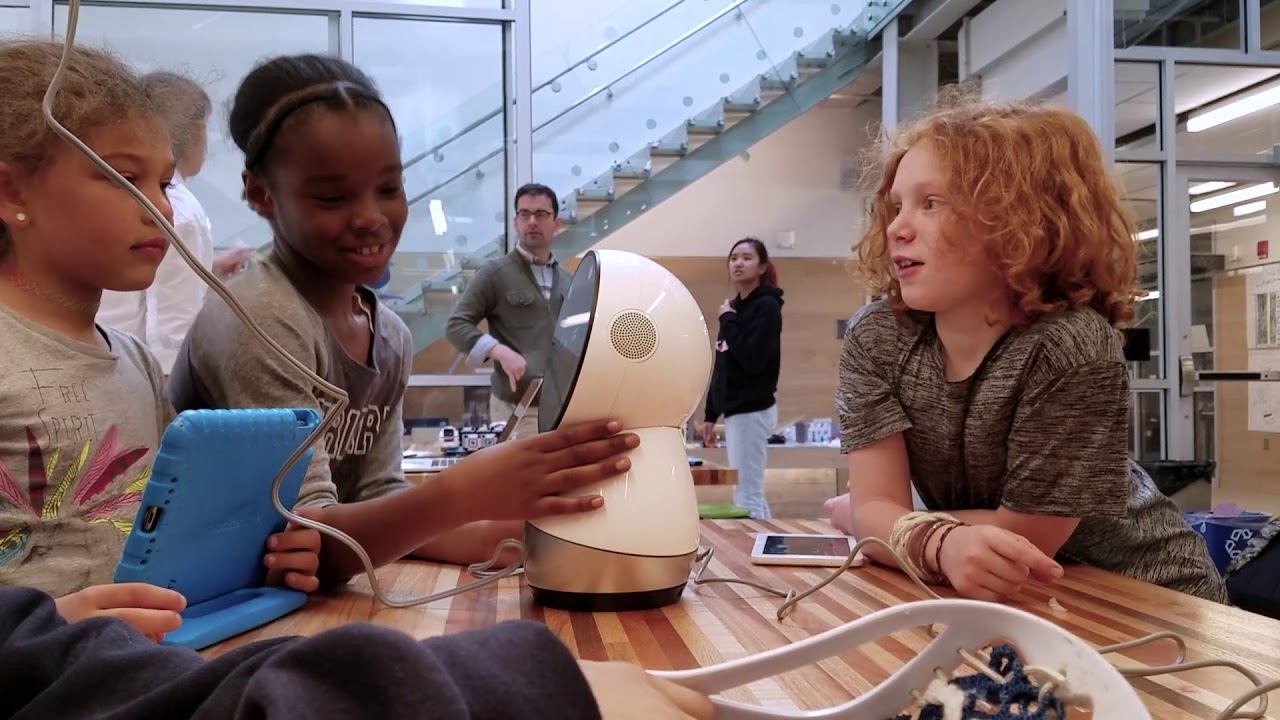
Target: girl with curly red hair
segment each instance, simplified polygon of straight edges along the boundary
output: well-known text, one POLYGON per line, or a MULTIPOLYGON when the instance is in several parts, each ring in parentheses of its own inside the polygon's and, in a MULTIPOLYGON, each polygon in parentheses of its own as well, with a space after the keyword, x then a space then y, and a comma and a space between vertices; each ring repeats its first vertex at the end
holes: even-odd
MULTIPOLYGON (((1130 390, 1118 327, 1133 317, 1136 271, 1132 223, 1103 160, 1098 140, 1083 119, 1065 110, 1026 104, 979 104, 952 90, 934 113, 899 130, 881 154, 869 226, 857 249, 861 268, 880 299, 859 310, 850 321, 840 364, 837 404, 842 450, 849 455, 850 493, 827 502, 834 525, 851 535, 888 538, 908 563, 934 583, 952 585, 962 596, 1002 600, 1016 594, 1029 578, 1049 583, 1063 575, 1061 562, 1079 562, 1221 602, 1227 594, 1201 539, 1127 452, 1130 390), (930 513, 912 512, 913 485, 930 513)), ((890 563, 886 553, 872 551, 872 559, 890 563)))

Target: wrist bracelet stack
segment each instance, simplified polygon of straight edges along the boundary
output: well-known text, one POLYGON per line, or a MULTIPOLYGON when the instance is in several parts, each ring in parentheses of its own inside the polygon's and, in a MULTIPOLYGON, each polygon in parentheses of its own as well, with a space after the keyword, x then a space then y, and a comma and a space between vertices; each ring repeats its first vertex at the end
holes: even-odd
POLYGON ((934 560, 934 565, 937 570, 937 574, 940 579, 940 583, 946 586, 950 586, 950 582, 941 568, 941 554, 943 545, 950 532, 966 523, 955 521, 946 524, 942 531, 935 549, 934 560))
POLYGON ((949 585, 949 581, 941 569, 940 559, 942 546, 950 532, 965 524, 954 517, 945 513, 917 512, 907 513, 895 523, 890 539, 890 546, 911 566, 911 570, 927 582, 932 584, 949 585), (927 566, 926 554, 929 542, 938 533, 938 542, 934 552, 933 560, 936 571, 930 571, 927 566))

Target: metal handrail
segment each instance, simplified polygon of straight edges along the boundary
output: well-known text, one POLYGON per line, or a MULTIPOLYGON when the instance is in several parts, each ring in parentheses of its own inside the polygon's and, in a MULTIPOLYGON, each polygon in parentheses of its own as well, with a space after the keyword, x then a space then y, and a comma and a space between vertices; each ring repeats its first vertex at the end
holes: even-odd
MULTIPOLYGON (((592 60, 612 47, 684 3, 687 0, 676 0, 661 11, 614 39, 602 44, 590 53, 572 64, 556 75, 533 88, 532 93, 536 93, 552 85, 573 71, 592 60)), ((505 101, 495 110, 468 124, 459 131, 431 148, 415 156, 403 164, 406 169, 427 158, 434 155, 449 144, 472 131, 501 114, 506 106, 505 101)))
MULTIPOLYGON (((548 126, 602 93, 608 91, 615 85, 623 81, 649 64, 718 21, 726 15, 737 10, 750 0, 736 0, 736 1, 657 51, 642 60, 622 75, 606 84, 601 85, 548 120, 541 123, 534 127, 534 133, 548 126)), ((481 158, 444 181, 413 197, 407 203, 411 205, 427 197, 466 174, 475 170, 485 162, 501 154, 504 149, 500 147, 481 158)))

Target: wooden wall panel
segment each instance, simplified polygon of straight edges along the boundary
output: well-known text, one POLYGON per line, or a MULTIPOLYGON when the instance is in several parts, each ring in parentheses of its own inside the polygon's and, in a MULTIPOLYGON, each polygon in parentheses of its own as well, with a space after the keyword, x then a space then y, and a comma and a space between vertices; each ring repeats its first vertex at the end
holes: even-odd
MULTIPOLYGON (((855 278, 851 262, 837 259, 802 259, 784 258, 777 261, 779 284, 783 291, 783 353, 778 395, 778 421, 782 423, 799 418, 834 417, 834 399, 841 342, 836 336, 836 321, 846 319, 864 303, 865 293, 855 278)), ((698 302, 708 323, 708 331, 713 340, 718 330, 718 310, 722 302, 734 293, 729 285, 726 261, 721 258, 664 258, 657 260, 683 281, 698 302)))

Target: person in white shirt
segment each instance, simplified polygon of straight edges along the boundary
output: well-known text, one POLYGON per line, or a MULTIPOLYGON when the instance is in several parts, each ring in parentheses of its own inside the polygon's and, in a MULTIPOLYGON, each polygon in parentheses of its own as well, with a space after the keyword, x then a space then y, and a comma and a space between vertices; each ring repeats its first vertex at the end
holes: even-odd
MULTIPOLYGON (((144 88, 168 126, 177 170, 167 193, 173 212, 173 225, 179 236, 200 262, 221 276, 229 276, 237 272, 252 252, 252 248, 239 248, 215 255, 210 221, 202 206, 184 182, 199 173, 204 163, 207 150, 206 127, 212 112, 212 103, 206 91, 195 81, 172 72, 155 72, 142 77, 144 88)), ((128 292, 104 291, 97 317, 99 323, 134 335, 146 345, 158 359, 165 374, 169 374, 180 346, 204 299, 206 286, 187 265, 177 250, 170 248, 159 267, 153 284, 146 291, 128 292)))

